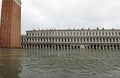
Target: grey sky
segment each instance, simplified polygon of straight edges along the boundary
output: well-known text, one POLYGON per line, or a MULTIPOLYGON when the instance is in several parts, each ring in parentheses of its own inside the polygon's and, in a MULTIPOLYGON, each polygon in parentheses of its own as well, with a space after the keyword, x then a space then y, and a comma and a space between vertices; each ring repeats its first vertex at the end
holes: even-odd
MULTIPOLYGON (((120 30, 120 0, 22 0, 22 33, 25 33, 26 30, 33 29, 50 29, 54 28, 59 29, 76 28, 76 29, 87 28, 91 28, 91 29, 99 27, 100 28, 104 27, 105 28, 119 28, 120 30)), ((1 3, 2 0, 0 0, 1 3)))

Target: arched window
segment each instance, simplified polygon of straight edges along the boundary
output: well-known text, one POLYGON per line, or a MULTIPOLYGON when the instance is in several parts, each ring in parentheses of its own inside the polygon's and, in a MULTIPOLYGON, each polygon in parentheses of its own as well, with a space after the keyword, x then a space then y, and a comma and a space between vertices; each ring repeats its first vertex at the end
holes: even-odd
POLYGON ((34 33, 32 33, 32 36, 34 36, 34 33))
POLYGON ((78 35, 79 35, 78 31, 77 34, 78 35))
POLYGON ((94 31, 93 34, 94 36, 94 31))
POLYGON ((102 32, 102 35, 104 35, 104 32, 102 32))
POLYGON ((77 38, 77 42, 79 42, 79 38, 77 38))
POLYGON ((88 33, 91 35, 91 32, 88 33))
POLYGON ((83 32, 83 35, 85 35, 85 32, 83 32))
POLYGON ((110 31, 109 34, 110 35, 111 35, 110 31))
POLYGON ((80 34, 81 36, 81 32, 79 32, 80 34))
POLYGON ((58 35, 60 35, 60 32, 58 32, 58 35))
POLYGON ((115 35, 117 35, 117 32, 115 32, 115 35))
POLYGON ((99 32, 99 35, 101 35, 101 32, 99 32))
POLYGON ((88 32, 86 32, 86 35, 88 35, 88 32))
POLYGON ((98 32, 96 32, 96 35, 98 35, 98 32))
POLYGON ((66 36, 66 32, 64 32, 65 37, 66 36))
POLYGON ((65 37, 65 41, 66 43, 66 39, 65 37))
POLYGON ((74 33, 74 37, 76 35, 75 31, 74 33))
POLYGON ((113 42, 115 42, 115 38, 113 38, 113 42))
POLYGON ((117 37, 116 39, 117 43, 119 40, 117 37))
POLYGON ((107 36, 107 31, 106 34, 107 36))
POLYGON ((114 32, 112 32, 112 35, 114 35, 114 32))
POLYGON ((74 42, 76 42, 76 38, 74 38, 74 42))

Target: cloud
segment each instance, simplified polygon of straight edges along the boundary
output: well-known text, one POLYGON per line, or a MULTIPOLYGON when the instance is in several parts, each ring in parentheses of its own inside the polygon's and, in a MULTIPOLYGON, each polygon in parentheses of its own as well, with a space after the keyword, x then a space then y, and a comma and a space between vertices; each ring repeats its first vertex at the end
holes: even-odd
POLYGON ((120 17, 120 0, 22 0, 22 33, 25 33, 26 30, 33 29, 49 29, 54 28, 58 29, 71 28, 95 28, 99 27, 99 28, 103 27, 108 28, 119 28, 120 30, 120 21, 119 23, 120 17))

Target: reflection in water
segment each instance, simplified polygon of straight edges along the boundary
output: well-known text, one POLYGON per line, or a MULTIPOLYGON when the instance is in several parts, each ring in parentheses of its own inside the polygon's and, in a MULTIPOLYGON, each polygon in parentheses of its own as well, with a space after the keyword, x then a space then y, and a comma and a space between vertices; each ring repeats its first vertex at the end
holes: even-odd
POLYGON ((22 68, 21 77, 26 78, 61 78, 115 78, 120 77, 119 72, 120 74, 120 53, 119 51, 101 50, 66 50, 40 50, 36 51, 32 50, 23 50, 23 52, 24 52, 22 56, 24 56, 21 60, 22 68))
POLYGON ((1 50, 0 48, 0 78, 19 78, 18 73, 19 75, 19 64, 20 50, 17 50, 13 49, 15 50, 11 49, 9 49, 5 50, 7 49, 3 49, 1 50))
POLYGON ((119 50, 26 50, 22 49, 24 50, 9 50, 11 51, 10 53, 6 52, 1 52, 2 51, 7 51, 5 50, 0 50, 1 53, 0 54, 0 78, 2 77, 5 78, 10 78, 9 76, 11 76, 14 72, 14 74, 11 78, 18 78, 19 75, 19 78, 120 78, 120 74, 119 76, 120 70, 120 54, 119 50), (16 52, 16 51, 20 51, 21 52, 16 52), (8 70, 12 70, 11 72, 8 70), (8 59, 5 59, 6 58, 8 59), (17 59, 14 59, 15 58, 17 59))

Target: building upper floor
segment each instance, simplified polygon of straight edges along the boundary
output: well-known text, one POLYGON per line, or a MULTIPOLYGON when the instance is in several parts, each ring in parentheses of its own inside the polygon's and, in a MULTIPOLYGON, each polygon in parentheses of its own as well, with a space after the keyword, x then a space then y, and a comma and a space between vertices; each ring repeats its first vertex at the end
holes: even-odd
POLYGON ((78 36, 76 37, 81 36, 101 36, 99 37, 104 36, 120 36, 120 30, 118 29, 67 29, 65 30, 32 30, 26 31, 26 36, 29 37, 70 37, 75 36, 73 37, 78 36))
POLYGON ((91 29, 93 30, 87 29, 89 30, 84 29, 74 30, 75 29, 71 30, 69 29, 67 30, 34 30, 25 32, 27 33, 27 34, 23 36, 22 37, 22 43, 120 43, 120 30, 110 29, 109 30, 107 29, 108 30, 103 29, 99 30, 101 29, 91 29))

